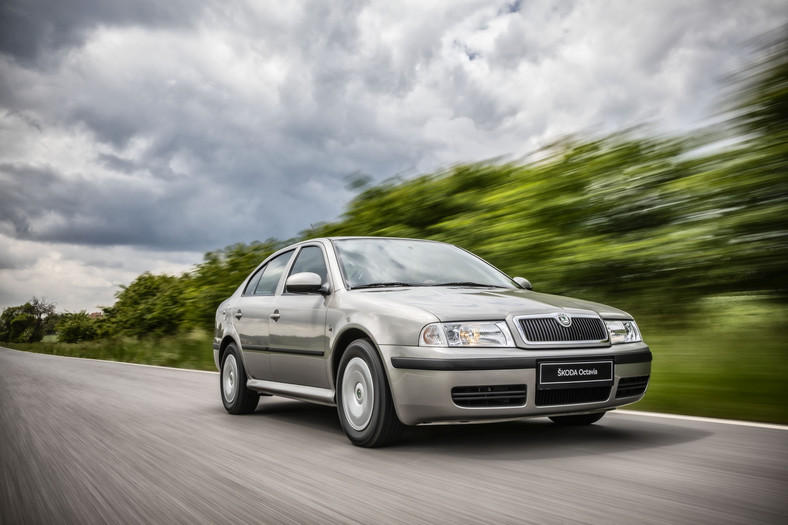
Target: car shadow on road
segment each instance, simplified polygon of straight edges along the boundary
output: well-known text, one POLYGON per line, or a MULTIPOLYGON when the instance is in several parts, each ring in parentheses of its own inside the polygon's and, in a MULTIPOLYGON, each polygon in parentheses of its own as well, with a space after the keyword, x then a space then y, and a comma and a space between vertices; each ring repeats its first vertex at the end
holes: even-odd
POLYGON ((537 459, 625 452, 672 446, 705 438, 713 433, 657 419, 629 419, 609 415, 593 425, 572 427, 556 425, 546 418, 531 419, 500 423, 432 426, 409 428, 403 441, 397 446, 403 451, 505 460, 520 459, 537 459))
MULTIPOLYGON (((613 453, 672 446, 705 438, 713 433, 671 420, 631 416, 613 412, 594 425, 573 427, 556 425, 546 418, 539 418, 497 423, 477 424, 434 425, 407 428, 400 442, 383 450, 387 453, 399 452, 440 454, 503 460, 520 459, 540 459, 578 455, 613 453)), ((344 438, 335 408, 275 397, 263 397, 254 415, 301 427, 306 431, 321 431, 344 438)))
POLYGON ((276 396, 261 396, 260 401, 253 415, 304 427, 306 429, 318 430, 337 433, 343 435, 336 408, 302 401, 293 400, 276 396))

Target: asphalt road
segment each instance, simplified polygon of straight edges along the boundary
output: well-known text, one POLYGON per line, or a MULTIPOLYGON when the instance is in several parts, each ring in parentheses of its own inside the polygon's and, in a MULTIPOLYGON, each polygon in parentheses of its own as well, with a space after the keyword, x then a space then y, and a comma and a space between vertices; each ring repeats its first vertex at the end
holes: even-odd
POLYGON ((45 523, 366 523, 452 523, 708 523, 721 524, 788 523, 788 431, 782 428, 757 428, 704 421, 685 421, 614 412, 592 427, 566 429, 542 419, 490 425, 438 426, 409 429, 403 442, 395 447, 371 450, 353 447, 341 432, 335 409, 273 397, 263 398, 254 415, 228 416, 220 403, 217 374, 30 354, 0 348, 0 524, 45 523))

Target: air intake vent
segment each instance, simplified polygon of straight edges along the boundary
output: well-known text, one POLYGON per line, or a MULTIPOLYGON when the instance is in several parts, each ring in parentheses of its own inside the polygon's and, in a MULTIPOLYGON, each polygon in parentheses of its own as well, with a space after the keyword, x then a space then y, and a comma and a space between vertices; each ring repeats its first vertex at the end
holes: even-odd
POLYGON ((559 322, 559 318, 555 317, 523 317, 517 319, 521 333, 527 343, 596 343, 605 342, 608 338, 606 329, 602 320, 597 317, 582 317, 578 316, 566 317, 572 323, 567 326, 559 322))
POLYGON ((452 400, 455 405, 466 408, 497 407, 520 407, 526 405, 526 385, 493 385, 487 386, 454 387, 451 392, 452 400))
POLYGON ((649 379, 649 375, 645 376, 632 377, 624 378, 620 378, 615 398, 619 399, 620 398, 638 396, 644 394, 648 385, 649 379))
POLYGON ((570 405, 606 401, 610 395, 611 387, 607 386, 601 386, 597 387, 573 388, 562 389, 542 390, 536 390, 536 406, 543 406, 570 405))

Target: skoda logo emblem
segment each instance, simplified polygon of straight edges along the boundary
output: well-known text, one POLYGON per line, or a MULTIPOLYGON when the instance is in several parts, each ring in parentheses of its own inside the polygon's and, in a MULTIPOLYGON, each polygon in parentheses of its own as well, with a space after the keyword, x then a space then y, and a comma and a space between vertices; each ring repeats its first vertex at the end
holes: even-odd
POLYGON ((568 315, 561 313, 562 314, 558 314, 557 319, 560 324, 565 327, 569 327, 572 323, 571 319, 568 315))

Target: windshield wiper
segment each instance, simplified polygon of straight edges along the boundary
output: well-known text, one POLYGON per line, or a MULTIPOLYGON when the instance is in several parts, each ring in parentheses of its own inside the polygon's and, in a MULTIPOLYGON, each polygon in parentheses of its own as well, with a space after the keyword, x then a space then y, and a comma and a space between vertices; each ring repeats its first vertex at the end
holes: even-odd
POLYGON ((383 287, 404 287, 419 286, 423 286, 422 284, 403 282, 392 281, 390 282, 380 282, 358 285, 351 286, 351 289, 380 288, 383 287))
POLYGON ((455 286, 476 287, 501 287, 495 285, 478 283, 470 281, 459 281, 455 282, 452 282, 433 284, 430 286, 455 286))

